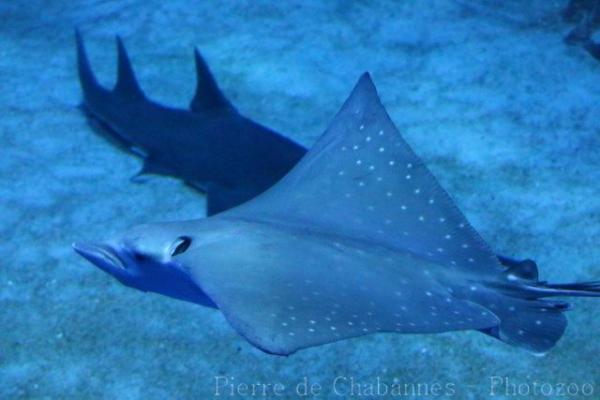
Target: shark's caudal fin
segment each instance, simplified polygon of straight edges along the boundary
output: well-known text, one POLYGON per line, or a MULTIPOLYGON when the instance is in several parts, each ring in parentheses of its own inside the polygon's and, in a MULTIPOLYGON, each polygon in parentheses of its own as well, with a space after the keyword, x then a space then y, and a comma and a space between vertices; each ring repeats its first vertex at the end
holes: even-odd
POLYGON ((223 94, 219 88, 208 66, 201 55, 197 47, 194 52, 197 80, 196 92, 190 104, 190 109, 195 112, 200 112, 224 108, 232 109, 233 107, 223 94))
MULTIPOLYGON (((99 84, 91 68, 83 40, 79 30, 75 31, 76 40, 78 75, 86 103, 94 103, 110 92, 99 84)), ((117 82, 112 92, 130 100, 143 100, 145 97, 136 79, 128 56, 121 38, 116 36, 118 59, 118 73, 117 82)))
POLYGON ((107 93, 107 90, 100 86, 91 68, 85 47, 79 30, 75 30, 77 57, 77 66, 80 83, 86 101, 103 94, 107 93))
POLYGON ((115 86, 114 91, 119 94, 126 97, 131 100, 141 100, 145 98, 145 96, 138 83, 132 68, 131 63, 121 38, 120 36, 116 36, 118 59, 118 73, 117 82, 115 86))

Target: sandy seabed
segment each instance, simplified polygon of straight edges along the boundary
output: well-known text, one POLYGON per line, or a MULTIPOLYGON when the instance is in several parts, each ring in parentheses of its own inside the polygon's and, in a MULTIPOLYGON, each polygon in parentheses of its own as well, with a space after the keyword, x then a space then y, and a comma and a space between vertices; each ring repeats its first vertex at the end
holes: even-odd
POLYGON ((557 391, 570 385, 569 398, 600 398, 600 322, 594 300, 573 300, 574 310, 568 313, 569 326, 561 342, 546 356, 539 358, 475 332, 428 335, 375 335, 305 350, 287 358, 268 356, 253 348, 233 331, 218 312, 125 288, 75 255, 70 246, 74 240, 103 238, 136 223, 202 217, 205 198, 174 179, 154 177, 139 185, 129 181, 141 163, 94 134, 77 108, 81 97, 74 66, 74 27, 82 29, 94 67, 103 83, 112 85, 115 67, 114 34, 122 34, 143 88, 153 100, 185 108, 194 91, 192 48, 197 45, 206 57, 225 93, 247 115, 308 146, 320 135, 362 72, 370 70, 386 107, 403 135, 457 202, 472 223, 498 253, 536 259, 544 279, 560 282, 600 279, 600 63, 578 48, 566 46, 561 38, 572 28, 559 17, 566 1, 482 1, 452 0, 414 1, 206 1, 202 2, 143 0, 64 1, 20 0, 0 4, 0 252, 0 399, 83 398, 113 399, 300 398, 546 398, 560 397, 557 391), (374 392, 378 383, 389 386, 409 385, 405 395, 374 392))

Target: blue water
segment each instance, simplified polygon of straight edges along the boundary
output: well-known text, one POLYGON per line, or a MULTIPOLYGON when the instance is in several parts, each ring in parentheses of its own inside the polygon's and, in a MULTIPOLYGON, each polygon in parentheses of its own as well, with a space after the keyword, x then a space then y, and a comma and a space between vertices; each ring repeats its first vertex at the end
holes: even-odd
POLYGON ((600 279, 600 63, 579 47, 565 45, 562 38, 573 26, 559 15, 567 1, 468 0, 404 1, 290 1, 200 2, 144 0, 67 1, 17 0, 0 4, 0 256, 0 399, 83 398, 128 399, 291 398, 499 398, 561 398, 600 398, 600 326, 597 301, 575 298, 564 338, 545 357, 537 357, 475 332, 428 335, 373 335, 301 351, 287 358, 270 356, 255 349, 234 332, 219 312, 126 288, 73 254, 70 245, 74 240, 104 238, 131 225, 152 221, 203 217, 205 199, 173 178, 153 177, 140 185, 129 181, 141 163, 94 134, 77 107, 81 97, 74 66, 74 26, 83 30, 94 67, 103 83, 112 84, 115 69, 114 34, 123 35, 141 84, 151 99, 184 108, 194 92, 192 47, 200 47, 227 96, 246 114, 309 147, 323 131, 363 71, 371 72, 383 101, 402 134, 447 189, 476 228, 498 253, 537 260, 543 279, 559 282, 600 279), (404 385, 400 393, 382 393, 394 383, 404 385))

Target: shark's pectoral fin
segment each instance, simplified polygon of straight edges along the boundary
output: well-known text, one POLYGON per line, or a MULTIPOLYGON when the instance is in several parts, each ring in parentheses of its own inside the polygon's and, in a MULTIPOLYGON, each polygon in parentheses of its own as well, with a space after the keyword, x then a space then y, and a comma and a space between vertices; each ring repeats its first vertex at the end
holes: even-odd
MULTIPOLYGON (((149 157, 144 158, 143 164, 139 171, 130 178, 130 181, 136 183, 142 183, 146 181, 145 176, 148 175, 164 175, 166 176, 174 174, 169 168, 163 165, 156 160, 151 156, 147 156, 149 157)), ((130 151, 136 154, 141 155, 141 154, 137 148, 130 148, 130 151)))
POLYGON ((204 189, 207 195, 207 216, 214 215, 239 205, 244 202, 249 198, 253 197, 256 193, 249 194, 247 191, 238 188, 232 189, 213 184, 207 184, 204 189))

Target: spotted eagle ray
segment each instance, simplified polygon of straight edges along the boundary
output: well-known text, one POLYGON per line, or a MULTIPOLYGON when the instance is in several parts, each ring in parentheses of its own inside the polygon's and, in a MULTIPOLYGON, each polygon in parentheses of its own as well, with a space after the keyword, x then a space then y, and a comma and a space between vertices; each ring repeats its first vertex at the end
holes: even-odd
POLYGON ((324 134, 295 168, 273 187, 246 203, 215 216, 199 220, 145 225, 134 228, 120 238, 101 244, 73 244, 76 251, 125 285, 220 309, 233 328, 256 347, 268 353, 286 355, 303 348, 378 332, 429 333, 475 329, 509 344, 537 352, 545 352, 555 345, 568 324, 563 313, 569 306, 565 302, 545 299, 556 296, 600 296, 600 282, 550 284, 539 280, 535 263, 518 263, 508 268, 503 265, 400 135, 382 105, 369 75, 364 74, 324 134))
POLYGON ((197 87, 189 111, 167 107, 147 99, 136 79, 128 56, 121 39, 117 36, 118 70, 117 82, 113 90, 107 90, 99 84, 91 69, 81 35, 76 31, 78 70, 84 99, 83 108, 93 119, 101 122, 113 139, 144 159, 144 165, 138 175, 150 173, 176 176, 190 186, 207 194, 207 213, 211 215, 240 204, 265 190, 282 177, 296 164, 305 153, 304 147, 265 127, 241 115, 221 92, 199 52, 195 49, 195 59, 197 75, 197 87))

